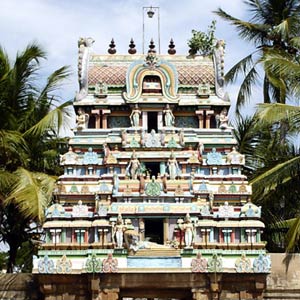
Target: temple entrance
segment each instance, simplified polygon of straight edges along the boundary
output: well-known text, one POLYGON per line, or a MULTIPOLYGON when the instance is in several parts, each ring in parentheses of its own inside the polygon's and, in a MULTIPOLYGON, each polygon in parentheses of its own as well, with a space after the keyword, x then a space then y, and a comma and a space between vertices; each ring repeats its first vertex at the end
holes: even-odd
POLYGON ((145 162, 145 165, 150 174, 150 177, 155 176, 157 179, 157 176, 160 172, 160 163, 158 162, 145 162))
POLYGON ((145 218, 145 237, 146 241, 148 238, 150 242, 158 243, 159 244, 163 244, 164 241, 163 236, 163 219, 149 219, 145 218))
POLYGON ((147 115, 147 123, 148 133, 150 133, 153 128, 157 134, 158 128, 157 112, 148 112, 147 115))

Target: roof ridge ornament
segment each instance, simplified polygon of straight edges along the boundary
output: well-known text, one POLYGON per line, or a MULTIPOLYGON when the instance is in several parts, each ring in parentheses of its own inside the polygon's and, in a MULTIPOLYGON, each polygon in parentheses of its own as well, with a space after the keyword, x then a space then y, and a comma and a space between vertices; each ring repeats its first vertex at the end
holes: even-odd
POLYGON ((158 57, 157 57, 155 52, 148 52, 148 55, 146 56, 144 66, 151 68, 149 69, 155 69, 153 68, 159 67, 159 61, 158 57))

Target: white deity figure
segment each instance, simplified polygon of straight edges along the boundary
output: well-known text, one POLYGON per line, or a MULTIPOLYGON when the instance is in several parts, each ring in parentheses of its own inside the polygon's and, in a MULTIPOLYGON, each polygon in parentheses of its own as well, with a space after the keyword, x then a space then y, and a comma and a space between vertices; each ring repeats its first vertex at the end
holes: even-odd
POLYGON ((228 123, 229 119, 227 115, 227 109, 225 108, 224 107, 220 113, 219 118, 219 128, 224 129, 228 128, 228 123))
POLYGON ((169 172, 170 178, 172 180, 174 180, 178 174, 179 169, 177 161, 175 156, 173 152, 174 151, 172 151, 169 159, 167 164, 169 172))
POLYGON ((131 126, 135 127, 139 127, 139 124, 141 112, 139 109, 137 104, 136 104, 134 109, 132 111, 130 116, 131 126))
POLYGON ((117 220, 117 221, 114 227, 114 235, 116 239, 116 244, 117 248, 123 248, 123 236, 125 229, 126 231, 126 227, 123 223, 123 220, 121 214, 119 214, 117 220))
POLYGON ((187 212, 184 223, 179 223, 180 229, 185 232, 184 233, 185 248, 190 248, 192 245, 194 233, 194 227, 189 214, 187 212))
POLYGON ((77 129, 81 130, 86 128, 88 127, 89 115, 86 113, 85 113, 84 109, 80 108, 78 111, 78 115, 76 117, 77 125, 77 129))
POLYGON ((131 159, 128 166, 127 167, 127 172, 128 170, 131 177, 131 179, 137 179, 139 167, 140 167, 140 163, 136 155, 135 150, 132 155, 131 159))
POLYGON ((165 126, 167 127, 171 127, 174 126, 175 122, 175 118, 169 106, 169 104, 167 104, 164 110, 163 110, 165 126))

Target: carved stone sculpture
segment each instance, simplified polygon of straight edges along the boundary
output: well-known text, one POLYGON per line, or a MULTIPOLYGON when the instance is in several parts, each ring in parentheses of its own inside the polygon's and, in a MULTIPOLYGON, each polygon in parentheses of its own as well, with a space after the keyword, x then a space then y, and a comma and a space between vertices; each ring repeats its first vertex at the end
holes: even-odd
POLYGON ((163 109, 164 118, 164 122, 166 127, 170 127, 174 126, 175 122, 175 118, 168 104, 167 104, 164 110, 163 109))

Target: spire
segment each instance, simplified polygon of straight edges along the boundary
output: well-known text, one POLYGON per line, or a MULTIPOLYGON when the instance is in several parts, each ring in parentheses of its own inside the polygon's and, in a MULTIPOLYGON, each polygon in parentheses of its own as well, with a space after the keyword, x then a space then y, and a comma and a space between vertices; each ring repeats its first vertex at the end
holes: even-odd
POLYGON ((112 39, 111 42, 109 45, 108 53, 111 54, 115 54, 116 52, 115 46, 116 47, 113 37, 112 39))
POLYGON ((149 46, 148 54, 149 53, 156 53, 155 46, 153 39, 151 39, 149 46))
POLYGON ((134 54, 138 51, 135 49, 135 45, 133 39, 132 37, 130 41, 128 53, 130 54, 134 54))
POLYGON ((171 38, 168 51, 169 54, 172 55, 176 54, 176 51, 174 42, 172 38, 171 38))

